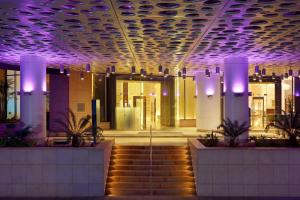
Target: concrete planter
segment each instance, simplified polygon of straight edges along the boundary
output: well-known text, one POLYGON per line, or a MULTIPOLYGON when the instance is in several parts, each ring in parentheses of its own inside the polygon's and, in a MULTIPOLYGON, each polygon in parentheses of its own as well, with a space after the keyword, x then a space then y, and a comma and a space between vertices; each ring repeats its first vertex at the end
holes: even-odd
POLYGON ((92 197, 103 196, 105 191, 106 178, 108 173, 111 151, 113 142, 109 141, 105 141, 96 147, 82 147, 78 148, 68 147, 40 147, 18 148, 0 148, 0 197, 92 197))
POLYGON ((246 197, 300 197, 300 175, 299 171, 300 167, 300 148, 278 148, 246 147, 242 148, 214 147, 204 147, 197 139, 190 139, 189 144, 191 151, 197 194, 199 196, 214 196, 219 197, 223 196, 246 197))

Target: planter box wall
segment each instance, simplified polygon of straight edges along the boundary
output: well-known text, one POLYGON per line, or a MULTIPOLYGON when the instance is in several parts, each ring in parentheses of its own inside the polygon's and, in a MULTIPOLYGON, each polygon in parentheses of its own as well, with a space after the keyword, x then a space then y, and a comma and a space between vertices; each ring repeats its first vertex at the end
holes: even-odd
POLYGON ((199 196, 218 196, 253 197, 300 197, 300 149, 298 148, 240 148, 204 147, 197 139, 190 139, 189 144, 191 151, 197 194, 199 196))
POLYGON ((0 197, 92 197, 103 196, 105 192, 105 186, 109 165, 112 146, 113 142, 104 142, 95 147, 82 147, 78 148, 68 147, 40 147, 18 148, 0 148, 0 197))

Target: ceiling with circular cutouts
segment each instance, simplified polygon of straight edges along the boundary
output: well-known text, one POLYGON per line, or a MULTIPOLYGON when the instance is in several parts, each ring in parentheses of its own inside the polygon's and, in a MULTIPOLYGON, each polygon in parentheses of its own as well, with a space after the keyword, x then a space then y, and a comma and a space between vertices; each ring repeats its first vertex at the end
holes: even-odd
POLYGON ((115 65, 118 73, 129 73, 132 65, 138 68, 144 68, 149 72, 156 73, 158 64, 170 68, 172 73, 185 66, 192 72, 204 68, 218 65, 222 67, 223 58, 230 56, 247 56, 252 65, 258 64, 282 70, 282 66, 288 67, 299 68, 300 60, 300 0, 294 0, 0 0, 0 49, 0 58, 2 63, 18 64, 20 55, 30 53, 41 55, 47 59, 49 67, 57 67, 61 64, 81 69, 87 63, 91 63, 94 71, 104 72, 107 66, 115 65))

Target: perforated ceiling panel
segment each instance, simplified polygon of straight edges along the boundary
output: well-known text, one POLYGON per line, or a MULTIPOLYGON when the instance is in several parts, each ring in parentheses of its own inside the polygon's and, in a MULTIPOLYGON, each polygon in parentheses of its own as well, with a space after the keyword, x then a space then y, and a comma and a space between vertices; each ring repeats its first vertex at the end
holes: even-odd
POLYGON ((159 64, 170 68, 173 72, 185 66, 192 72, 208 66, 221 65, 224 58, 231 55, 248 56, 252 64, 259 64, 275 68, 290 67, 299 68, 300 54, 300 0, 294 0, 138 0, 0 0, 0 35, 0 58, 2 62, 18 64, 20 55, 27 53, 35 53, 47 58, 49 67, 57 67, 62 64, 80 69, 87 63, 91 63, 94 71, 104 71, 106 66, 115 65, 119 73, 128 73, 131 66, 143 67, 149 72, 156 73, 159 64))

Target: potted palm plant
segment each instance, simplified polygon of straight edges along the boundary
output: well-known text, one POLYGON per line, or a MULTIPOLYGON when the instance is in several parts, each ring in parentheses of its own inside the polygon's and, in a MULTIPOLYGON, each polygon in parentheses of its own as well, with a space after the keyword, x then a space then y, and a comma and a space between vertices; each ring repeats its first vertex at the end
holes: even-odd
POLYGON ((240 124, 237 120, 233 121, 228 118, 224 120, 222 124, 218 126, 218 129, 222 128, 222 131, 219 132, 225 137, 229 139, 229 145, 230 147, 234 147, 238 146, 238 137, 249 130, 250 127, 249 126, 247 122, 244 122, 240 124))
POLYGON ((99 138, 102 138, 103 134, 102 136, 103 130, 99 127, 93 127, 91 124, 91 116, 87 115, 83 117, 78 121, 75 114, 74 113, 70 108, 68 111, 68 116, 63 114, 62 113, 62 118, 58 119, 54 121, 61 126, 62 126, 67 135, 68 142, 71 142, 72 147, 77 147, 81 146, 85 144, 85 138, 90 137, 91 135, 93 141, 92 145, 95 146, 99 138))
POLYGON ((299 146, 297 139, 300 135, 300 121, 299 117, 300 117, 299 113, 296 113, 293 109, 291 102, 290 102, 286 111, 284 110, 282 110, 282 114, 280 115, 276 115, 275 119, 266 126, 265 130, 267 131, 272 127, 279 129, 283 135, 288 137, 288 146, 292 146, 294 147, 299 146))

